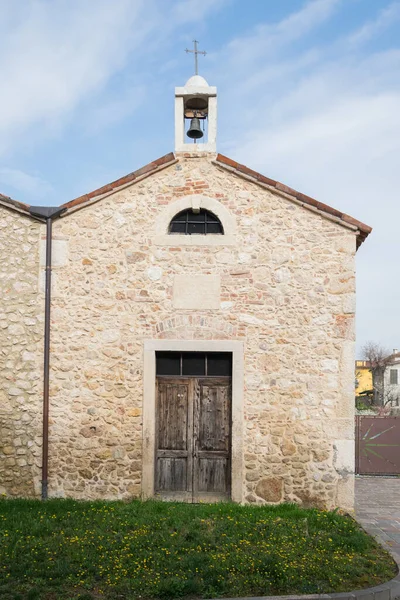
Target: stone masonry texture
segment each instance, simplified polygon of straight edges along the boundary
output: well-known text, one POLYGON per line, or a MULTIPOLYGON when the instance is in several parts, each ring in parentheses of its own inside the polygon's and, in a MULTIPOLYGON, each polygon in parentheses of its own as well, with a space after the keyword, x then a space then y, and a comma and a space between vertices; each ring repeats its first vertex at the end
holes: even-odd
MULTIPOLYGON (((49 495, 79 498, 130 498, 141 495, 142 459, 143 343, 148 339, 241 340, 245 348, 244 429, 244 462, 243 499, 251 503, 294 501, 306 506, 354 508, 354 427, 353 396, 355 268, 356 233, 212 163, 213 156, 192 157, 181 155, 178 162, 97 202, 70 213, 54 223, 55 259, 52 309, 49 474, 49 495), (233 245, 180 245, 180 235, 173 246, 156 243, 155 221, 172 201, 195 194, 218 200, 236 220, 237 231, 233 245), (191 279, 195 274, 219 276, 221 293, 219 308, 173 308, 174 277, 186 275, 191 279)), ((0 487, 9 495, 37 495, 38 465, 41 431, 42 339, 43 295, 38 288, 40 267, 37 253, 43 226, 0 207, 1 259, 0 352, 0 394, 1 402, 0 487)))
POLYGON ((39 283, 39 238, 41 225, 29 218, 6 208, 0 207, 0 493, 12 496, 34 496, 40 489, 41 441, 41 404, 43 329, 43 300, 38 288, 39 283))

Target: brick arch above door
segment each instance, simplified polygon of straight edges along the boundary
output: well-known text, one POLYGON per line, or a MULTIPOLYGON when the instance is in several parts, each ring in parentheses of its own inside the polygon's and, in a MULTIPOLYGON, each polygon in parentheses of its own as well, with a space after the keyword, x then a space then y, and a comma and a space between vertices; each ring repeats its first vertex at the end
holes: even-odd
POLYGON ((219 339, 223 340, 227 339, 232 340, 232 338, 244 337, 245 333, 243 325, 234 325, 225 321, 220 317, 215 317, 207 315, 177 315, 158 322, 153 328, 154 337, 160 339, 219 339))

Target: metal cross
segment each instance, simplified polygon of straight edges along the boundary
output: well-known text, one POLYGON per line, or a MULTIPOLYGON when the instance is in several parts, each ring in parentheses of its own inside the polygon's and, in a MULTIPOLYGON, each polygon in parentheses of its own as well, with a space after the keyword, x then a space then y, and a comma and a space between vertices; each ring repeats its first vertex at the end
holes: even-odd
POLYGON ((186 53, 192 53, 194 54, 195 62, 195 75, 198 75, 198 54, 206 55, 206 51, 199 51, 197 47, 198 42, 197 40, 193 40, 194 46, 194 50, 192 50, 186 49, 186 53))

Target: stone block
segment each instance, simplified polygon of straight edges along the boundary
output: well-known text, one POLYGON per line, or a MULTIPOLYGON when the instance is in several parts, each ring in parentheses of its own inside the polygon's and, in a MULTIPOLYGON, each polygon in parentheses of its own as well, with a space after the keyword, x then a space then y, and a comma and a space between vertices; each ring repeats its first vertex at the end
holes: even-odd
POLYGON ((282 501, 283 491, 283 480, 280 478, 273 477, 275 478, 264 478, 260 480, 256 487, 255 492, 257 496, 258 496, 267 502, 276 503, 282 501))
POLYGON ((175 275, 173 286, 173 307, 176 309, 189 309, 193 310, 198 309, 220 309, 221 286, 220 277, 217 275, 186 274, 188 275, 175 275))
POLYGON ((354 440, 350 439, 335 440, 333 445, 334 455, 334 465, 337 472, 344 476, 348 474, 354 473, 355 457, 354 440))

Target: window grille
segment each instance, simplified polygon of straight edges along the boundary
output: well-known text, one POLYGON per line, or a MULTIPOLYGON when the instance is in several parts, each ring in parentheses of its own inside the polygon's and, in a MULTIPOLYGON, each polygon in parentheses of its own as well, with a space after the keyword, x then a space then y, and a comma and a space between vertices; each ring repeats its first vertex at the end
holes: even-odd
POLYGON ((202 235, 213 234, 223 234, 223 227, 218 217, 206 210, 202 209, 198 212, 194 212, 192 209, 188 209, 177 214, 170 222, 169 231, 170 234, 178 234, 189 235, 198 234, 202 235))
POLYGON ((232 355, 229 353, 209 352, 211 353, 193 352, 156 352, 156 374, 159 376, 200 376, 213 377, 230 376, 232 369, 232 355))

